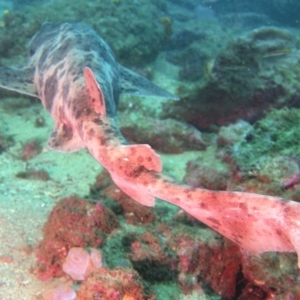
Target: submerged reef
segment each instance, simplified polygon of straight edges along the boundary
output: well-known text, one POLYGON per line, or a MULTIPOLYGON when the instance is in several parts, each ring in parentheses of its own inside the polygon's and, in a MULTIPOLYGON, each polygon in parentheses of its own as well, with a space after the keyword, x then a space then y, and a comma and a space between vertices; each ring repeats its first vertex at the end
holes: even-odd
MULTIPOLYGON (((253 290, 259 291, 262 300, 268 295, 274 294, 280 296, 293 295, 300 290, 295 281, 291 281, 296 271, 296 255, 292 261, 289 255, 279 254, 280 261, 285 261, 285 275, 288 281, 277 278, 272 268, 276 269, 278 256, 266 255, 261 258, 242 256, 238 247, 232 243, 222 238, 211 230, 202 228, 194 224, 194 226, 182 224, 177 219, 176 223, 148 225, 142 228, 143 233, 135 233, 134 229, 130 232, 119 234, 115 233, 109 237, 108 245, 112 245, 114 239, 115 246, 120 245, 120 249, 112 248, 107 251, 103 244, 106 255, 113 256, 115 252, 122 252, 132 269, 122 266, 110 268, 103 267, 94 271, 82 281, 78 290, 78 298, 90 295, 102 294, 103 299, 124 299, 124 293, 131 293, 141 296, 132 299, 154 299, 148 297, 155 292, 155 286, 172 282, 177 283, 183 294, 188 295, 197 291, 199 296, 210 293, 208 287, 202 283, 203 279, 213 291, 219 295, 228 299, 244 299, 236 296, 241 295, 247 295, 251 297, 253 290), (138 278, 138 273, 141 277, 140 281, 148 288, 148 296, 145 295, 141 283, 137 283, 140 291, 128 287, 121 275, 124 273, 133 285, 132 278, 138 278), (264 271, 269 270, 269 275, 261 280, 262 264, 264 271), (102 280, 108 280, 104 286, 102 280), (125 274, 135 274, 130 276, 125 274), (252 290, 248 289, 252 285, 252 290)), ((158 294, 156 299, 165 299, 163 294, 158 294)), ((120 259, 119 264, 125 264, 120 259)))
MULTIPOLYGON (((250 299, 255 295, 261 300, 271 296, 280 299, 299 295, 300 287, 297 281, 297 256, 293 253, 267 253, 257 257, 246 253, 236 245, 185 213, 165 203, 158 203, 155 208, 145 207, 135 202, 117 188, 106 171, 97 176, 95 184, 91 188, 90 197, 97 197, 98 202, 89 201, 72 197, 60 200, 49 217, 44 230, 44 238, 37 250, 38 263, 36 274, 43 279, 70 275, 79 285, 77 292, 78 299, 91 299, 86 296, 95 297, 100 294, 102 299, 114 299, 118 300, 131 299, 172 299, 180 292, 185 295, 193 295, 199 298, 209 296, 213 299, 216 295, 228 299, 250 299), (162 286, 169 286, 168 292, 163 290, 162 286), (95 251, 95 258, 91 258, 95 251), (100 214, 98 219, 96 212, 100 214), (52 235, 47 232, 51 230, 52 235), (99 203, 99 193, 101 198, 99 203)), ((208 170, 202 170, 196 164, 188 163, 186 175, 203 178, 203 174, 209 174, 208 170)), ((220 176, 216 180, 217 188, 228 188, 220 176)), ((229 171, 223 164, 222 169, 227 173, 227 182, 233 181, 229 171)), ((200 180, 192 185, 204 187, 207 183, 200 180)), ((240 186, 247 187, 245 182, 239 181, 240 186)), ((215 171, 220 170, 220 165, 215 171)))
POLYGON ((88 300, 92 299, 115 300, 154 300, 155 298, 148 295, 146 296, 143 285, 140 280, 137 272, 129 268, 118 268, 111 270, 104 268, 102 268, 97 271, 93 272, 79 287, 77 296, 76 300, 88 300))
MULTIPOLYGON (((221 146, 230 158, 231 164, 235 171, 238 175, 232 183, 231 189, 253 191, 273 195, 278 195, 286 199, 300 200, 300 191, 299 187, 300 179, 300 164, 299 141, 299 127, 300 113, 298 108, 286 108, 282 109, 274 109, 267 113, 265 117, 248 128, 238 141, 234 143, 221 146)), ((235 126, 232 125, 227 128, 235 126)))
POLYGON ((141 117, 135 116, 132 119, 123 117, 119 123, 121 131, 127 140, 136 144, 142 144, 150 142, 152 147, 156 150, 165 153, 181 153, 190 150, 203 150, 206 148, 206 144, 203 140, 201 134, 197 129, 190 125, 173 119, 169 119, 161 120, 148 117, 141 117))
POLYGON ((62 266, 69 249, 73 247, 98 247, 103 243, 107 235, 119 226, 119 221, 113 212, 100 203, 89 203, 81 199, 75 197, 62 199, 56 204, 44 226, 44 240, 38 245, 37 252, 37 264, 35 272, 41 280, 46 280, 53 277, 62 275, 62 266))
MULTIPOLYGON (((155 76, 152 64, 159 55, 163 62, 161 69, 171 67, 169 75, 176 81, 174 91, 181 96, 181 101, 144 102, 131 98, 120 103, 118 122, 121 131, 130 142, 148 144, 161 153, 166 173, 184 181, 192 187, 216 190, 259 192, 300 201, 300 152, 299 138, 300 116, 299 108, 300 78, 298 63, 300 59, 299 37, 275 25, 252 30, 257 19, 261 24, 270 23, 266 15, 250 14, 237 16, 239 29, 234 32, 223 24, 237 21, 231 15, 221 16, 216 8, 225 1, 208 2, 214 10, 205 8, 196 0, 174 0, 167 4, 162 0, 148 1, 144 0, 62 1, 54 0, 41 3, 37 0, 34 8, 28 7, 19 11, 5 11, 0 30, 0 61, 2 65, 21 62, 26 53, 25 42, 37 31, 44 20, 55 22, 80 20, 89 23, 112 47, 120 63, 133 67, 147 77, 155 76), (194 8, 188 14, 182 8, 194 8), (251 30, 241 33, 241 27, 251 30), (179 165, 183 166, 181 171, 175 170, 179 165), (201 136, 199 129, 205 129, 201 136)), ((37 261, 33 271, 40 280, 57 278, 68 283, 44 295, 44 300, 63 299, 140 300, 189 299, 224 299, 233 300, 298 299, 300 294, 299 274, 296 253, 266 253, 258 257, 248 254, 244 250, 176 207, 158 200, 155 207, 146 207, 133 200, 115 185, 106 171, 99 173, 98 164, 91 164, 90 173, 94 182, 84 196, 53 196, 57 202, 44 225, 42 241, 35 248, 37 261)), ((0 134, 0 155, 10 155, 11 148, 18 161, 22 161, 25 170, 16 174, 17 178, 31 180, 40 179, 49 184, 54 183, 61 188, 49 163, 47 155, 39 159, 43 154, 39 139, 26 139, 22 145, 14 148, 14 137, 6 134, 6 124, 0 134), (44 165, 50 172, 39 170, 44 165)), ((12 105, 13 114, 25 115, 26 120, 32 117, 32 102, 25 113, 12 105)), ((32 128, 45 126, 45 120, 38 114, 32 128)), ((70 189, 76 192, 76 182, 72 174, 67 174, 70 189)), ((87 167, 77 155, 74 160, 81 170, 87 167)))
POLYGON ((227 125, 241 118, 252 122, 262 117, 268 109, 274 106, 278 108, 287 105, 299 105, 300 75, 297 65, 300 55, 297 39, 288 31, 275 27, 263 27, 251 31, 243 36, 234 39, 223 48, 215 59, 212 59, 207 67, 207 79, 201 81, 192 88, 182 86, 180 92, 182 96, 181 100, 175 103, 165 105, 163 117, 175 117, 193 124, 197 127, 207 129, 211 124, 227 125))
POLYGON ((269 158, 279 157, 277 156, 286 157, 292 157, 296 159, 300 159, 300 135, 299 131, 300 121, 300 114, 299 109, 294 108, 290 109, 287 108, 283 109, 276 109, 272 110, 261 120, 255 123, 255 124, 240 143, 234 145, 232 148, 233 157, 242 170, 248 171, 257 167, 264 161, 269 158))
POLYGON ((40 3, 36 2, 34 6, 29 6, 17 11, 5 11, 3 18, 2 25, 0 29, 0 61, 2 65, 6 60, 13 56, 27 56, 26 41, 30 38, 38 31, 44 21, 56 23, 68 21, 79 21, 89 23, 108 43, 112 48, 119 62, 124 65, 143 65, 154 60, 164 44, 165 31, 166 29, 164 25, 160 20, 165 14, 166 7, 163 0, 150 1, 141 0, 137 6, 134 1, 127 0, 117 1, 106 0, 100 1, 88 1, 80 0, 75 2, 70 0, 62 1, 53 0, 47 3, 40 3), (141 5, 145 9, 140 9, 141 5))
MULTIPOLYGON (((299 25, 299 17, 298 13, 300 9, 300 6, 299 1, 295 0, 291 0, 287 2, 283 1, 272 0, 263 4, 263 7, 264 11, 268 12, 273 19, 289 26, 293 26, 298 27, 299 25)), ((253 2, 260 2, 256 0, 253 2)), ((251 4, 253 7, 253 3, 252 1, 251 4)))
POLYGON ((224 31, 216 17, 210 17, 213 11, 207 7, 199 5, 192 11, 186 9, 182 7, 179 9, 170 5, 169 12, 173 22, 173 32, 165 48, 165 57, 168 62, 178 67, 178 79, 181 81, 193 83, 204 79, 206 75, 205 70, 208 61, 216 56, 222 48, 229 37, 228 32, 224 31))

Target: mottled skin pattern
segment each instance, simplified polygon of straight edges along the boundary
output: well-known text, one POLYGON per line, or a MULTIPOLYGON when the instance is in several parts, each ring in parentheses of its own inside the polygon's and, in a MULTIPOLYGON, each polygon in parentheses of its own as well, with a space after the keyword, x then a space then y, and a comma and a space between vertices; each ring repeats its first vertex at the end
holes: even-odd
MULTIPOLYGON (((264 252, 273 251, 285 252, 296 251, 298 255, 298 265, 300 268, 300 262, 299 258, 300 250, 300 207, 299 203, 274 197, 250 193, 222 191, 213 191, 202 189, 198 189, 183 185, 160 173, 133 166, 124 161, 117 161, 116 172, 123 181, 128 183, 142 194, 147 194, 164 200, 180 207, 194 217, 214 229, 221 234, 238 244, 244 249, 250 252, 257 254, 264 252)), ((143 203, 151 206, 151 201, 143 203)), ((137 198, 129 194, 136 200, 137 198)))
MULTIPOLYGON (((56 127, 48 144, 50 148, 58 149, 62 146, 61 151, 73 151, 85 146, 82 144, 81 137, 77 136, 81 129, 80 120, 91 119, 98 119, 98 115, 91 108, 87 100, 85 82, 83 75, 83 69, 86 67, 92 68, 104 96, 107 116, 112 118, 116 113, 116 108, 118 103, 120 91, 120 71, 119 66, 115 60, 113 53, 103 39, 99 38, 91 28, 80 23, 64 23, 59 26, 47 23, 42 28, 32 39, 29 50, 34 62, 29 62, 36 66, 34 78, 34 82, 39 96, 42 100, 43 105, 54 118, 56 127), (64 138, 55 138, 62 132, 64 138), (66 139, 70 141, 69 148, 66 144, 66 139), (75 123, 77 123, 77 128, 73 128, 75 123)), ((110 129, 119 132, 113 121, 110 129)))
POLYGON ((21 68, 0 68, 0 87, 31 95, 37 95, 53 118, 55 123, 54 130, 48 142, 49 147, 61 151, 73 151, 86 147, 99 163, 108 170, 117 185, 135 200, 145 205, 154 206, 156 197, 176 205, 228 238, 239 244, 242 248, 255 253, 270 251, 297 251, 299 258, 300 250, 300 203, 262 195, 238 192, 219 192, 193 188, 179 183, 161 173, 162 167, 159 156, 147 145, 127 145, 114 121, 118 101, 122 86, 120 82, 127 73, 129 79, 122 87, 128 90, 134 89, 134 84, 139 84, 141 90, 145 91, 153 88, 155 94, 162 96, 165 92, 118 65, 110 48, 91 28, 83 24, 64 23, 59 25, 45 24, 32 40, 30 47, 30 57, 27 64, 21 68))
POLYGON ((110 48, 103 39, 99 38, 91 28, 80 23, 63 23, 58 27, 50 23, 46 23, 39 32, 32 39, 29 50, 35 63, 36 67, 34 81, 45 108, 52 114, 57 104, 53 102, 59 97, 62 101, 61 105, 71 102, 70 99, 74 99, 78 96, 73 92, 77 92, 85 87, 85 83, 82 75, 79 71, 83 71, 84 67, 92 68, 93 72, 98 75, 97 79, 106 100, 107 115, 112 116, 116 115, 116 107, 120 92, 120 73, 119 66, 115 60, 114 55, 110 48))

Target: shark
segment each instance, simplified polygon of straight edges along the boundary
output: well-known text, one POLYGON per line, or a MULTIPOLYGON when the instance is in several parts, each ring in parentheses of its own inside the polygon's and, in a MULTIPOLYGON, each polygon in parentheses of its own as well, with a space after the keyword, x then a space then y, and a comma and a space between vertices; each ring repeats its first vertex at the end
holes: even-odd
POLYGON ((49 148, 57 151, 70 152, 86 148, 90 153, 109 173, 116 185, 124 192, 139 203, 148 206, 154 206, 157 198, 178 206, 189 214, 239 245, 242 249, 257 254, 270 251, 298 252, 298 264, 300 268, 300 204, 290 200, 252 193, 228 191, 215 191, 190 187, 162 173, 162 163, 159 155, 148 144, 129 144, 122 135, 115 120, 120 94, 125 93, 137 95, 152 95, 176 100, 178 97, 168 92, 128 69, 120 65, 116 60, 113 52, 106 42, 88 25, 81 23, 65 23, 59 24, 45 23, 32 38, 29 45, 29 56, 27 62, 19 67, 0 67, 0 87, 9 90, 39 98, 43 106, 53 118, 54 127, 47 143, 49 148))

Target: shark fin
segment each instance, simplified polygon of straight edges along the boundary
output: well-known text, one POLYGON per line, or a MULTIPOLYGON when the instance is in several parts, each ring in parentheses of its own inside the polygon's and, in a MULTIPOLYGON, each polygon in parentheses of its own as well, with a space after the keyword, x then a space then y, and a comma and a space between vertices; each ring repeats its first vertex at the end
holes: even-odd
POLYGON ((34 68, 21 68, 17 69, 2 67, 0 69, 0 86, 1 88, 9 90, 18 92, 22 94, 24 94, 35 97, 38 97, 37 91, 34 84, 34 68))
POLYGON ((133 199, 141 204, 146 206, 151 207, 155 206, 155 198, 152 196, 146 193, 144 187, 141 191, 136 187, 132 187, 128 182, 123 180, 118 177, 112 175, 112 178, 116 185, 125 193, 133 199))
POLYGON ((145 144, 139 144, 135 145, 122 145, 117 148, 121 151, 123 157, 127 158, 131 165, 142 166, 151 171, 161 172, 162 170, 162 165, 160 157, 149 145, 145 144))
POLYGON ((179 100, 179 97, 163 89, 151 82, 145 78, 130 70, 120 65, 121 77, 121 93, 123 93, 144 96, 155 96, 175 100, 179 100))
POLYGON ((50 137, 48 140, 47 145, 50 149, 61 152, 73 152, 81 149, 85 147, 85 146, 80 137, 72 128, 64 124, 61 124, 55 128, 50 137))
POLYGON ((94 75, 91 69, 87 67, 85 68, 84 69, 84 77, 86 82, 87 96, 87 100, 89 104, 89 106, 93 108, 95 112, 101 115, 101 116, 105 116, 106 114, 106 109, 104 96, 100 87, 96 80, 94 75))

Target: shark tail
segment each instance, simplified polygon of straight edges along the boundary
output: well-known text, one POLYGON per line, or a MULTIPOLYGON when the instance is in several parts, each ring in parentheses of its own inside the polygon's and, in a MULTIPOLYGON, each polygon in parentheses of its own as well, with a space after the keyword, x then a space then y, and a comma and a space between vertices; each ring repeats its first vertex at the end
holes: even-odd
POLYGON ((253 253, 257 254, 270 251, 291 252, 297 251, 298 257, 298 265, 300 269, 300 204, 293 201, 285 201, 280 198, 251 193, 224 191, 213 191, 196 188, 181 184, 170 178, 160 173, 143 169, 132 175, 128 173, 123 176, 112 174, 112 177, 116 184, 126 193, 134 199, 144 205, 151 206, 155 204, 155 197, 173 204, 181 208, 194 217, 207 225, 234 242, 241 246, 241 248, 253 253))
POLYGON ((154 191, 155 196, 178 206, 197 219, 239 245, 244 249, 252 253, 257 254, 270 251, 289 252, 297 252, 298 258, 298 266, 300 269, 300 204, 293 201, 287 201, 280 198, 251 193, 223 191, 213 191, 201 189, 197 189, 184 185, 180 185, 162 180, 159 190, 154 191))

